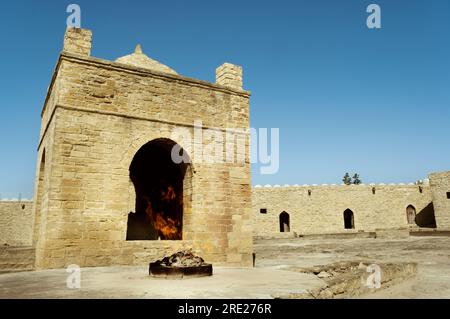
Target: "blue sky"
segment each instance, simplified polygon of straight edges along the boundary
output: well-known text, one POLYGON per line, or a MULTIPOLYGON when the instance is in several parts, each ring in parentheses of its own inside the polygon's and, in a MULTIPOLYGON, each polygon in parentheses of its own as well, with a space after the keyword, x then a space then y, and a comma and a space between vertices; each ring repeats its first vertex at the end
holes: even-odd
POLYGON ((63 40, 68 4, 77 3, 82 7, 82 27, 93 30, 93 56, 112 60, 131 52, 137 43, 141 43, 145 53, 186 76, 213 81, 216 67, 227 61, 244 66, 244 87, 251 91, 251 127, 280 128, 280 171, 274 175, 259 175, 258 164, 253 167, 252 184, 339 183, 345 172, 359 172, 364 182, 412 182, 425 177, 431 171, 450 170, 450 1, 446 0, 382 0, 234 1, 55 1, 18 1, 1 3, 0 34, 2 45, 0 56, 0 105, 1 109, 0 126, 0 193, 3 198, 32 196, 41 108, 63 40), (382 11, 382 30, 369 30, 366 26, 366 7, 372 3, 380 4, 382 11))

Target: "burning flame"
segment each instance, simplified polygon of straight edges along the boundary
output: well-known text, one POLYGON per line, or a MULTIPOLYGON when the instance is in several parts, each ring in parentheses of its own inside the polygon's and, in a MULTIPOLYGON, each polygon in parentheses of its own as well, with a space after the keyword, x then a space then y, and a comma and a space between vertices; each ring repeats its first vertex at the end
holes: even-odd
POLYGON ((158 231, 158 232, 164 236, 164 239, 174 240, 181 239, 179 230, 175 222, 170 218, 165 219, 161 214, 156 214, 155 227, 158 231))
POLYGON ((168 202, 173 201, 176 197, 175 191, 173 187, 171 186, 169 186, 167 190, 168 191, 162 191, 161 194, 161 199, 162 201, 166 201, 168 202))
MULTIPOLYGON (((165 216, 164 212, 155 212, 152 208, 151 200, 147 199, 147 206, 146 211, 147 215, 153 222, 153 224, 158 233, 161 237, 161 239, 173 240, 177 240, 181 239, 181 233, 179 224, 174 220, 169 217, 165 216)), ((175 200, 176 196, 175 190, 172 186, 168 186, 167 191, 161 191, 161 201, 171 202, 171 201, 175 200)))

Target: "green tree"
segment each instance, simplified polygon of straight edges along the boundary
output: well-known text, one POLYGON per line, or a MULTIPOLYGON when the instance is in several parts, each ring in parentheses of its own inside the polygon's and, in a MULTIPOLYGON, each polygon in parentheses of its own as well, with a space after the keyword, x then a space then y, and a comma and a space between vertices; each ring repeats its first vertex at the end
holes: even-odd
POLYGON ((353 184, 358 185, 362 183, 361 179, 360 178, 359 174, 354 174, 353 179, 353 184))
POLYGON ((346 185, 348 185, 352 184, 352 180, 349 174, 350 173, 346 173, 343 179, 343 183, 346 185))

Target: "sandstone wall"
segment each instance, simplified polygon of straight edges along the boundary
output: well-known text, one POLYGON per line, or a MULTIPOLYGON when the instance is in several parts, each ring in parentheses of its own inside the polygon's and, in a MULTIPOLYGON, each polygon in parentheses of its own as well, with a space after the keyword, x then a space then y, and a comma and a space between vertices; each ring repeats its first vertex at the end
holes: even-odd
POLYGON ((32 210, 32 202, 27 200, 17 201, 4 201, 0 201, 0 245, 6 244, 10 246, 31 246, 33 217, 32 210))
POLYGON ((449 172, 435 173, 429 175, 431 189, 435 212, 436 218, 437 227, 441 229, 450 229, 450 170, 449 172))
POLYGON ((299 234, 318 234, 369 231, 374 231, 378 229, 395 229, 408 227, 406 209, 410 205, 414 206, 418 215, 429 206, 432 200, 430 187, 426 185, 422 186, 422 193, 417 185, 340 185, 338 186, 309 186, 287 187, 258 187, 253 189, 253 207, 254 235, 259 236, 271 236, 280 232, 279 215, 284 211, 290 215, 290 231, 299 234), (355 230, 345 230, 343 212, 348 209, 353 210, 355 230), (267 214, 261 214, 259 209, 267 209, 267 214))

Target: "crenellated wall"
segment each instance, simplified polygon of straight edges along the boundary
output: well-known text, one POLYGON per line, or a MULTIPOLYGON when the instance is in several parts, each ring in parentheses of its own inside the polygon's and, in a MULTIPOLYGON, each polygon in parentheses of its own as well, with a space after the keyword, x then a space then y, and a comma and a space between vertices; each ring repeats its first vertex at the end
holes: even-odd
POLYGON ((305 234, 319 234, 382 230, 408 228, 408 223, 406 210, 410 204, 414 207, 417 215, 416 222, 423 227, 430 226, 430 222, 433 218, 432 197, 429 185, 402 184, 398 185, 337 185, 269 186, 257 186, 253 189, 252 196, 254 231, 254 236, 269 236, 280 233, 280 213, 285 212, 289 213, 290 223, 290 233, 305 234), (344 213, 348 208, 353 212, 354 222, 354 229, 344 229, 344 213), (260 212, 262 208, 268 211, 264 214, 260 212))
MULTIPOLYGON (((450 199, 447 194, 450 190, 450 172, 430 174, 430 181, 420 185, 416 184, 340 185, 289 185, 281 186, 277 185, 255 186, 252 191, 252 219, 254 236, 274 236, 287 235, 292 236, 294 232, 299 235, 315 234, 367 232, 383 230, 406 229, 410 226, 417 227, 435 227, 439 230, 450 230, 450 199), (281 234, 279 217, 282 212, 288 212, 290 220, 290 234, 281 234), (354 214, 354 229, 344 229, 344 212, 349 208, 354 214), (415 224, 408 224, 407 209, 411 204, 416 210, 415 224), (260 209, 266 209, 266 214, 261 214, 260 209)), ((0 244, 7 244, 13 246, 24 246, 31 245, 31 239, 33 219, 32 212, 33 202, 28 200, 16 201, 5 200, 0 202, 0 244)))

